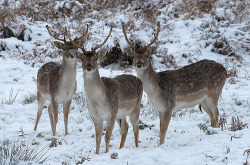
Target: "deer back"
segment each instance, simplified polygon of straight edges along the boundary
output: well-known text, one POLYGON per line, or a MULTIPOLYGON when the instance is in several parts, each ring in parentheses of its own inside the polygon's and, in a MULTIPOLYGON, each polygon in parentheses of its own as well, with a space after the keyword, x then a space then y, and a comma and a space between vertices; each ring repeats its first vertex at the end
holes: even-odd
POLYGON ((193 100, 200 98, 204 95, 219 95, 224 85, 225 81, 227 77, 227 73, 224 67, 220 64, 211 60, 202 60, 198 62, 190 65, 189 65, 177 70, 169 71, 158 72, 157 81, 160 88, 160 92, 161 98, 168 98, 169 102, 165 102, 172 107, 174 107, 176 97, 182 97, 186 99, 193 100))
POLYGON ((118 109, 131 110, 138 104, 139 104, 141 99, 143 90, 143 86, 142 81, 138 78, 132 75, 120 75, 114 78, 110 78, 102 77, 101 79, 105 87, 106 96, 108 100, 109 104, 112 108, 113 112, 116 113, 118 109))
POLYGON ((195 92, 203 89, 206 88, 210 91, 213 91, 224 85, 225 80, 227 76, 227 73, 224 67, 220 64, 214 61, 210 60, 202 60, 198 62, 190 65, 189 65, 177 70, 160 72, 158 74, 159 82, 158 80, 159 84, 163 89, 163 85, 167 87, 166 82, 173 84, 174 89, 176 94, 183 94, 183 95, 195 92))
POLYGON ((120 103, 124 102, 128 102, 133 101, 139 102, 142 94, 143 89, 143 85, 141 80, 138 78, 132 75, 120 75, 116 77, 113 79, 117 82, 118 86, 118 99, 120 103))

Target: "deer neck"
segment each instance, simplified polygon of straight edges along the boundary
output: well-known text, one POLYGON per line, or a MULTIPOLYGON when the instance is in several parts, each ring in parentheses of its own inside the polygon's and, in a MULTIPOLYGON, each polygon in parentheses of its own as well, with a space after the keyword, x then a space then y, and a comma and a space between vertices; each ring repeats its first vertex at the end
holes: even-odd
POLYGON ((84 86, 87 98, 88 96, 90 97, 94 97, 94 96, 102 94, 104 90, 102 89, 105 87, 101 79, 98 69, 96 69, 96 70, 92 72, 88 72, 84 71, 84 86))
POLYGON ((61 77, 60 81, 62 86, 65 86, 65 88, 69 88, 75 85, 74 84, 74 83, 76 79, 76 60, 68 61, 67 60, 63 58, 62 67, 60 74, 61 74, 60 79, 61 77))
POLYGON ((152 64, 150 63, 148 67, 144 69, 136 69, 137 75, 139 78, 143 83, 143 87, 146 93, 149 94, 156 94, 159 88, 157 87, 159 86, 158 83, 158 74, 153 68, 152 64))

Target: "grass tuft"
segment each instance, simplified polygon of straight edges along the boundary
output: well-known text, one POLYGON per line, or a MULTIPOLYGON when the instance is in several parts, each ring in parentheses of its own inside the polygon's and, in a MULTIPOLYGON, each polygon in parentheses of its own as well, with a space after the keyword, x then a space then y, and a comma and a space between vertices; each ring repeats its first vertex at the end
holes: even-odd
POLYGON ((232 118, 230 130, 232 131, 235 131, 244 129, 247 125, 248 124, 243 124, 243 123, 239 117, 238 118, 238 115, 236 119, 233 115, 232 118))
POLYGON ((12 165, 16 165, 22 162, 31 162, 40 163, 40 164, 47 160, 49 156, 46 156, 46 154, 49 149, 48 147, 44 147, 44 148, 40 150, 37 148, 32 148, 29 146, 24 142, 18 142, 10 143, 7 139, 0 144, 0 165, 5 164, 7 163, 12 165))
POLYGON ((19 89, 16 94, 13 94, 13 88, 11 88, 8 100, 7 98, 2 98, 2 104, 12 105, 15 101, 18 95, 19 91, 19 89))

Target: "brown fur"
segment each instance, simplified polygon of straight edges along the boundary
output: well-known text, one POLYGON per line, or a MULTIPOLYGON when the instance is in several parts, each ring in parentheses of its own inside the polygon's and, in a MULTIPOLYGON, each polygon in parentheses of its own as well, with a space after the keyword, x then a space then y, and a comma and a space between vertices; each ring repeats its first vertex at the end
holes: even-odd
POLYGON ((65 135, 69 134, 68 133, 67 123, 68 123, 69 108, 72 100, 73 94, 75 93, 77 85, 76 80, 76 64, 77 62, 74 56, 70 55, 69 50, 77 48, 70 42, 65 42, 63 43, 59 42, 55 42, 55 44, 58 48, 63 50, 63 60, 62 64, 51 62, 45 64, 38 70, 37 77, 37 92, 38 108, 36 121, 34 129, 36 131, 41 114, 42 114, 43 106, 46 100, 49 100, 51 103, 48 108, 52 132, 54 136, 56 133, 56 127, 58 120, 58 108, 59 104, 63 104, 64 119, 65 129, 65 135))
MULTIPOLYGON (((119 112, 119 108, 120 110, 124 109, 122 113, 128 113, 127 110, 133 109, 133 111, 129 114, 131 122, 133 126, 134 133, 135 139, 135 146, 138 147, 138 126, 139 114, 140 104, 142 96, 143 86, 142 88, 142 83, 138 78, 131 75, 121 75, 114 78, 99 77, 94 81, 99 81, 100 86, 101 86, 105 96, 106 96, 107 100, 106 104, 107 104, 110 110, 108 113, 110 117, 106 120, 107 122, 107 126, 105 138, 106 148, 106 152, 110 151, 109 150, 109 145, 110 139, 114 125, 116 119, 121 128, 122 135, 120 145, 120 150, 124 145, 128 130, 128 125, 126 121, 126 117, 124 115, 121 119, 117 115, 119 112)), ((102 119, 96 116, 100 111, 102 114, 101 109, 94 109, 98 107, 96 106, 93 110, 88 105, 88 108, 91 114, 94 113, 92 116, 96 127, 97 127, 98 123, 105 119, 102 119), (97 114, 95 116, 95 110, 97 114)), ((96 153, 99 154, 100 144, 100 137, 102 133, 101 129, 96 135, 97 141, 97 146, 96 153)), ((85 89, 90 87, 89 86, 87 81, 85 77, 85 89)), ((99 88, 95 84, 95 82, 91 82, 94 88, 99 88)), ((90 96, 86 90, 86 92, 87 99, 90 96)), ((93 99, 89 98, 92 102, 91 104, 93 105, 93 99)), ((96 105, 99 102, 94 101, 96 105)), ((87 105, 90 104, 87 100, 87 105)))
MULTIPOLYGON (((203 60, 196 63, 189 65, 177 70, 158 72, 158 73, 153 70, 153 67, 149 64, 148 68, 144 70, 140 77, 144 83, 144 81, 149 78, 152 85, 158 89, 159 93, 157 94, 157 98, 163 103, 165 108, 164 112, 159 113, 161 122, 160 127, 161 136, 160 140, 160 144, 164 143, 165 134, 170 120, 172 111, 177 107, 178 107, 177 102, 192 102, 200 99, 205 96, 209 98, 199 103, 207 113, 211 120, 211 127, 217 127, 219 114, 217 107, 218 100, 226 79, 227 75, 225 68, 221 65, 213 61, 209 60, 203 60)), ((151 94, 146 90, 146 94, 147 92, 149 99, 151 94)), ((181 108, 188 108, 190 107, 185 105, 181 108)))
MULTIPOLYGON (((106 152, 110 151, 109 150, 109 145, 112 132, 114 125, 116 119, 121 128, 122 135, 121 139, 120 148, 124 146, 125 141, 128 130, 128 125, 126 121, 126 116, 128 115, 132 124, 135 138, 135 144, 138 148, 138 125, 140 105, 141 100, 142 96, 143 88, 141 80, 134 76, 130 75, 122 75, 112 78, 100 77, 97 63, 98 57, 106 54, 107 49, 102 49, 97 52, 94 50, 98 47, 94 47, 93 51, 85 51, 82 47, 83 53, 78 52, 80 51, 72 50, 71 53, 76 57, 82 60, 82 66, 84 74, 84 85, 88 109, 94 123, 96 132, 96 154, 99 154, 100 149, 101 137, 102 133, 103 121, 107 121, 106 136, 105 134, 106 152)), ((111 28, 109 35, 101 45, 103 45, 107 40, 111 33, 111 28)), ((80 48, 82 46, 76 45, 80 48)), ((68 35, 69 39, 71 37, 68 35)))
POLYGON ((156 72, 151 64, 152 60, 150 56, 156 52, 156 47, 150 47, 156 40, 160 31, 160 25, 158 22, 157 28, 157 32, 153 41, 149 45, 143 46, 139 44, 134 45, 128 40, 125 29, 123 24, 123 30, 126 41, 132 47, 125 48, 126 53, 133 55, 136 68, 137 76, 142 80, 144 89, 147 94, 148 98, 158 111, 160 119, 160 144, 163 144, 165 140, 165 136, 171 117, 172 111, 192 107, 198 104, 206 111, 210 118, 212 127, 216 127, 218 123, 219 113, 217 106, 218 100, 227 77, 226 69, 220 64, 211 60, 202 60, 193 64, 189 65, 177 70, 166 71, 160 72, 156 72))

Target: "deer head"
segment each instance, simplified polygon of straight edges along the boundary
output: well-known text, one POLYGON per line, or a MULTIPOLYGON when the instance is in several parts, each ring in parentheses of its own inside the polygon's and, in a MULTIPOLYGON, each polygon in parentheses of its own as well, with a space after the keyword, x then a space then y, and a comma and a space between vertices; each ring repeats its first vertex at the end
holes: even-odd
POLYGON ((157 28, 157 34, 156 32, 155 37, 152 42, 147 45, 143 46, 139 43, 133 44, 128 40, 125 29, 125 25, 123 23, 123 31, 125 38, 127 42, 131 47, 129 47, 124 49, 127 54, 132 55, 135 57, 134 60, 135 65, 137 69, 144 69, 148 67, 151 61, 151 55, 155 53, 156 51, 156 46, 149 47, 156 41, 156 40, 159 34, 160 28, 160 24, 158 21, 157 28))
POLYGON ((82 52, 81 54, 78 50, 71 49, 73 50, 70 50, 70 53, 74 56, 82 61, 82 65, 84 73, 85 72, 92 72, 96 70, 98 66, 97 63, 98 58, 102 57, 101 56, 106 54, 107 50, 107 48, 103 48, 96 52, 96 50, 102 47, 107 41, 110 36, 112 31, 112 26, 109 33, 109 34, 106 38, 102 44, 98 45, 97 45, 90 51, 86 51, 83 46, 81 46, 75 42, 75 41, 71 39, 71 38, 67 31, 66 33, 67 35, 72 44, 78 48, 79 48, 83 51, 82 52))
MULTIPOLYGON (((65 33, 63 39, 59 38, 52 34, 50 30, 48 25, 46 25, 46 27, 50 35, 57 40, 60 40, 58 41, 54 41, 55 46, 59 49, 63 50, 64 53, 63 54, 64 59, 69 60, 75 60, 73 55, 69 53, 69 50, 73 49, 77 49, 78 47, 71 43, 71 41, 66 41, 65 37, 65 33), (59 41, 63 41, 63 43, 61 42, 59 41)), ((85 37, 88 32, 88 26, 87 24, 87 28, 86 32, 84 32, 82 36, 78 38, 77 37, 73 40, 78 44, 79 44, 83 45, 85 41, 83 38, 85 37)), ((65 27, 65 32, 67 31, 65 27)))

